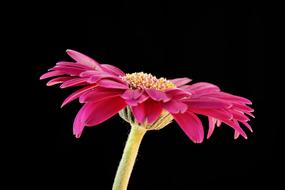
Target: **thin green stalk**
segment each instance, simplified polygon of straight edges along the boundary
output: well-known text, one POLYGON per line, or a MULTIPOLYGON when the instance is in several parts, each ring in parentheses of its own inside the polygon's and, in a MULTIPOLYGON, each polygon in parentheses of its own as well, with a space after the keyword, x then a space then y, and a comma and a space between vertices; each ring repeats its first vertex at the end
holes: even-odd
POLYGON ((116 176, 114 181, 112 190, 126 190, 128 185, 128 184, 134 165, 142 139, 146 131, 147 130, 139 126, 133 125, 132 125, 130 133, 127 140, 119 166, 117 170, 116 176))

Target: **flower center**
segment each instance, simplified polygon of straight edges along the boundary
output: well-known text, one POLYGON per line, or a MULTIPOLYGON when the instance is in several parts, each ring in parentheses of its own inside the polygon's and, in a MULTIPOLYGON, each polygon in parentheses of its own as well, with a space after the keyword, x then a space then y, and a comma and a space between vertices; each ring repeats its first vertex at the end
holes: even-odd
POLYGON ((173 84, 173 83, 165 78, 161 77, 162 78, 157 78, 154 76, 150 74, 142 72, 134 72, 136 73, 127 74, 121 78, 128 83, 130 88, 135 89, 142 89, 149 88, 158 90, 162 91, 168 89, 177 87, 173 84))

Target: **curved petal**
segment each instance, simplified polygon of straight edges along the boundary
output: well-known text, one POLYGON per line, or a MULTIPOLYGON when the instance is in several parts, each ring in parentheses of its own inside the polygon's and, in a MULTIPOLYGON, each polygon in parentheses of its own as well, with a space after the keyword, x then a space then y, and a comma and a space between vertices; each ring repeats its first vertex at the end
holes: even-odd
POLYGON ((62 107, 68 103, 74 100, 80 96, 84 93, 95 88, 97 85, 91 85, 86 87, 85 87, 78 90, 74 92, 65 99, 61 106, 62 107))
POLYGON ((64 67, 77 68, 86 70, 90 70, 90 67, 89 67, 85 65, 84 65, 74 62, 60 61, 61 62, 57 62, 56 65, 57 66, 64 67))
POLYGON ((207 135, 207 139, 209 139, 213 133, 213 132, 215 128, 216 123, 216 119, 212 117, 208 117, 209 127, 207 135))
POLYGON ((204 98, 205 99, 191 99, 183 101, 190 107, 188 108, 199 109, 215 109, 228 108, 232 105, 226 102, 220 101, 217 100, 204 98))
POLYGON ((185 90, 178 88, 172 88, 174 89, 169 89, 165 91, 166 95, 169 97, 176 99, 186 99, 190 98, 192 94, 189 92, 185 90))
POLYGON ((190 78, 184 77, 183 78, 179 78, 168 80, 171 82, 174 84, 175 84, 176 87, 179 87, 184 85, 192 81, 190 78))
POLYGON ((47 86, 52 86, 53 85, 62 83, 68 80, 72 79, 72 77, 67 76, 65 77, 61 77, 55 78, 51 80, 47 83, 47 86))
POLYGON ((207 116, 210 116, 215 118, 226 124, 236 130, 246 139, 247 139, 247 135, 246 134, 239 125, 236 125, 232 119, 233 119, 233 115, 227 111, 226 110, 210 109, 191 109, 193 112, 207 116))
POLYGON ((123 93, 121 89, 113 89, 97 87, 98 88, 93 89, 88 92, 81 95, 79 99, 80 103, 95 102, 97 102, 111 97, 115 97, 119 96, 123 93))
POLYGON ((150 98, 156 101, 161 101, 166 102, 170 100, 171 98, 167 96, 165 92, 154 89, 145 89, 146 93, 148 94, 150 98))
POLYGON ((180 127, 189 138, 195 143, 202 143, 202 142, 204 138, 204 131, 202 123, 200 119, 194 114, 188 111, 182 114, 172 114, 173 117, 180 127))
POLYGON ((191 92, 193 95, 200 96, 206 94, 217 92, 221 91, 220 90, 219 87, 213 84, 204 82, 198 82, 200 83, 196 83, 191 85, 187 85, 187 86, 182 89, 184 89, 191 92))
POLYGON ((41 80, 52 77, 63 75, 65 74, 65 72, 59 71, 50 71, 52 72, 48 72, 44 74, 40 77, 40 81, 41 80))
POLYGON ((124 76, 125 74, 123 71, 116 67, 112 65, 106 64, 101 64, 102 69, 106 72, 111 73, 109 74, 113 74, 117 76, 124 76))
POLYGON ((128 88, 127 84, 126 84, 119 82, 107 79, 100 79, 102 80, 98 81, 97 85, 98 83, 98 87, 99 86, 106 88, 121 89, 128 89, 128 88))
POLYGON ((86 81, 86 79, 80 78, 75 78, 68 80, 63 82, 63 83, 60 87, 60 88, 64 88, 78 86, 82 85, 87 84, 86 81))
POLYGON ((157 102, 150 99, 148 99, 148 100, 136 106, 132 106, 132 111, 137 121, 137 122, 142 123, 146 122, 149 124, 151 124, 157 120, 160 115, 162 111, 162 106, 160 102, 157 102))
POLYGON ((105 99, 98 102, 92 103, 92 110, 89 112, 87 117, 85 121, 86 126, 94 126, 99 124, 103 122, 111 117, 117 113, 126 106, 126 104, 124 100, 120 97, 112 97, 105 99))
POLYGON ((170 101, 163 104, 163 108, 167 110, 170 113, 176 114, 178 113, 182 113, 186 112, 188 108, 187 104, 183 103, 180 101, 174 99, 170 100, 170 101))
POLYGON ((101 70, 100 64, 96 61, 89 57, 79 52, 72 50, 68 50, 70 49, 66 50, 67 54, 72 58, 79 63, 94 69, 101 70))

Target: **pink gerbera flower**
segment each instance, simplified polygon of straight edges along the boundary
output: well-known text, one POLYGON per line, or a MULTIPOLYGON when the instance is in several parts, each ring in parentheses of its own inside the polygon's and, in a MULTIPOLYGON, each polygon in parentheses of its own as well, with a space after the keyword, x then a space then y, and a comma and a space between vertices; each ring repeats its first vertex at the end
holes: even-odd
POLYGON ((101 64, 85 55, 72 50, 67 50, 68 55, 76 61, 74 62, 59 62, 45 74, 40 79, 55 77, 46 84, 49 86, 61 83, 61 88, 80 86, 80 89, 76 91, 66 98, 62 105, 63 106, 79 97, 79 102, 84 104, 78 113, 74 121, 73 128, 74 135, 79 139, 85 126, 89 127, 98 125, 113 116, 119 112, 121 117, 132 124, 136 124, 148 130, 155 130, 160 129, 168 124, 174 119, 189 138, 196 143, 201 143, 204 138, 204 128, 201 121, 197 115, 203 115, 208 117, 209 125, 207 139, 213 133, 215 126, 219 126, 223 123, 234 129, 234 137, 236 138, 240 135, 246 138, 248 137, 240 125, 241 124, 253 131, 248 123, 249 119, 247 115, 252 116, 253 109, 246 105, 252 102, 245 98, 222 92, 218 86, 205 82, 201 82, 189 85, 190 79, 185 77, 183 78, 172 79, 158 78, 150 74, 139 72, 126 74, 118 68, 114 66, 106 64, 101 64))
POLYGON ((76 62, 58 62, 55 67, 51 68, 48 73, 42 75, 40 79, 55 77, 46 84, 49 86, 61 83, 61 88, 80 86, 82 87, 73 93, 64 100, 62 106, 78 98, 80 102, 84 104, 75 118, 73 126, 73 133, 79 139, 85 126, 96 126, 118 113, 125 120, 131 124, 131 131, 128 138, 120 164, 117 171, 113 186, 113 190, 126 190, 131 173, 141 141, 146 131, 151 130, 158 130, 166 126, 174 119, 180 127, 191 140, 196 143, 201 143, 204 138, 204 128, 201 121, 197 115, 203 115, 208 117, 209 125, 207 139, 211 136, 216 125, 219 126, 224 123, 234 129, 234 137, 236 138, 240 135, 246 138, 248 137, 240 125, 241 123, 251 131, 248 115, 252 117, 253 109, 246 105, 252 103, 248 99, 223 92, 215 85, 209 83, 203 82, 187 85, 192 80, 188 78, 180 78, 168 80, 164 78, 158 78, 150 74, 139 72, 126 74, 115 66, 104 64, 100 64, 94 60, 78 52, 71 50, 66 51, 76 62))

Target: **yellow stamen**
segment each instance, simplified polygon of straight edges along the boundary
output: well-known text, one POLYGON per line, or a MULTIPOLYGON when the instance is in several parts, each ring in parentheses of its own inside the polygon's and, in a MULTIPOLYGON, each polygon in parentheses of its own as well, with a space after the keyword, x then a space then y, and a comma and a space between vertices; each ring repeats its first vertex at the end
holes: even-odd
POLYGON ((163 91, 164 90, 177 87, 173 84, 173 83, 165 78, 162 77, 160 78, 159 79, 152 75, 147 73, 141 72, 134 72, 136 73, 127 74, 121 78, 129 84, 130 88, 135 89, 142 89, 149 88, 163 91))

